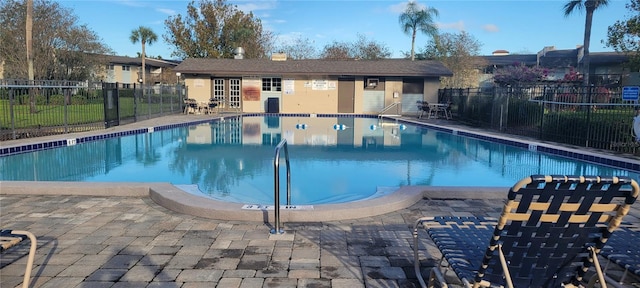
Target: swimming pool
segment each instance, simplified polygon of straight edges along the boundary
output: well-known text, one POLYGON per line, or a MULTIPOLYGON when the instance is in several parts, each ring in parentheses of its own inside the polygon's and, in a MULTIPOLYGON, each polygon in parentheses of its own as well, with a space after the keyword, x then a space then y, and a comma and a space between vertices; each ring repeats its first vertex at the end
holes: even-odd
MULTIPOLYGON (((186 126, 170 127, 166 129, 135 131, 129 135, 98 140, 82 141, 74 145, 0 157, 0 180, 112 182, 170 182, 186 191, 224 201, 240 203, 273 204, 274 148, 282 139, 287 139, 291 168, 292 203, 298 205, 311 204, 341 203, 377 197, 405 185, 506 187, 531 174, 584 174, 629 176, 639 180, 638 173, 630 170, 578 161, 574 159, 531 151, 543 148, 515 142, 498 143, 484 140, 482 136, 468 137, 461 131, 440 131, 403 122, 381 122, 376 118, 340 117, 278 117, 258 115, 232 118, 186 126)), ((282 182, 281 194, 287 190, 282 182)))

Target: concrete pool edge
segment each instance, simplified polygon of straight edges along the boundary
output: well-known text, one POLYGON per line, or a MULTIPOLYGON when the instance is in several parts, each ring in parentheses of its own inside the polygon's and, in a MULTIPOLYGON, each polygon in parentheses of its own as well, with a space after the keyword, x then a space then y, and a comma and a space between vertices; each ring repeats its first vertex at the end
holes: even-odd
MULTIPOLYGON (((212 199, 198 196, 184 191, 169 183, 141 183, 135 182, 109 183, 26 181, 0 181, 0 195, 48 195, 91 196, 148 197, 161 206, 178 213, 217 220, 254 221, 274 223, 274 210, 251 210, 241 209, 244 204, 219 201, 212 199)), ((280 210, 280 222, 314 222, 348 220, 381 215, 412 206, 423 198, 438 199, 504 199, 509 187, 458 187, 404 186, 394 192, 387 195, 376 198, 346 203, 315 205, 313 210, 280 210)))

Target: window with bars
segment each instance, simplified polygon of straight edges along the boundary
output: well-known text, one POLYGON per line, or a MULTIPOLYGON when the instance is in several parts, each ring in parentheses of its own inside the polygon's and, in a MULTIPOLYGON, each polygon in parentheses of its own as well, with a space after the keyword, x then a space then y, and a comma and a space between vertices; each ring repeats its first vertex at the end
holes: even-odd
POLYGON ((222 102, 224 100, 225 90, 224 79, 214 79, 213 90, 213 92, 212 99, 218 101, 222 102))
POLYGON ((240 79, 229 79, 229 103, 230 107, 235 107, 233 108, 240 107, 241 100, 240 102, 241 88, 240 79))
POLYGON ((281 91, 282 87, 281 89, 282 83, 281 78, 262 78, 262 91, 281 91))

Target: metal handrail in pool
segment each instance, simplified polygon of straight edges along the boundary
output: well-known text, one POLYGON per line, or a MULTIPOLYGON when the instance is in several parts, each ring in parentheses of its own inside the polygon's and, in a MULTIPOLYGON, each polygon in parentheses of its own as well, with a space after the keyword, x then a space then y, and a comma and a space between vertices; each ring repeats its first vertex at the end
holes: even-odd
POLYGON ((279 164, 280 156, 280 151, 284 146, 286 166, 287 188, 287 207, 291 206, 291 195, 290 172, 289 157, 288 152, 287 143, 286 139, 282 139, 282 141, 277 145, 275 149, 274 166, 274 208, 274 221, 275 227, 271 230, 271 234, 283 234, 284 230, 280 228, 280 206, 279 202, 280 190, 279 164))

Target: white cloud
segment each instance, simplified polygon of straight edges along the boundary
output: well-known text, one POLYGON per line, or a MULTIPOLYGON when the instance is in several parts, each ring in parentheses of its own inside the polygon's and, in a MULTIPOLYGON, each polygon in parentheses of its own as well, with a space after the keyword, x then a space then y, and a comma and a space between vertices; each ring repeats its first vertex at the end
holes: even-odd
POLYGON ((144 7, 147 6, 143 3, 137 2, 138 1, 126 0, 119 0, 118 2, 123 5, 133 7, 144 7))
POLYGON ((482 26, 482 28, 483 30, 489 32, 498 32, 500 30, 498 26, 494 24, 486 24, 482 26))
POLYGON ((254 12, 262 10, 271 10, 275 9, 277 5, 277 1, 265 1, 245 2, 244 1, 239 4, 235 4, 239 10, 246 12, 254 12))
POLYGON ((170 15, 172 16, 176 14, 176 11, 172 9, 161 8, 157 8, 156 11, 157 11, 164 14, 170 15))
POLYGON ((437 23, 437 25, 439 29, 452 30, 464 31, 465 30, 465 26, 464 21, 461 20, 456 22, 450 23, 437 23))

